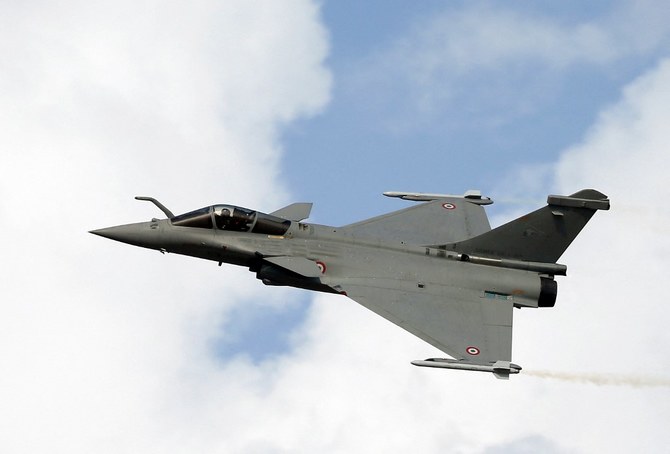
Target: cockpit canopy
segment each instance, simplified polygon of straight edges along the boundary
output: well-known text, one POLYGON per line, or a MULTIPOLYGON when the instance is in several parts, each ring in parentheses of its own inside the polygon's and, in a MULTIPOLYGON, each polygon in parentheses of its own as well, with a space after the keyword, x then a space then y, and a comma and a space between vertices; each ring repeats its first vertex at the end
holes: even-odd
POLYGON ((290 226, 291 221, 267 214, 232 205, 214 205, 180 215, 171 218, 172 225, 177 226, 211 229, 215 227, 220 230, 255 233, 273 235, 284 235, 290 226))

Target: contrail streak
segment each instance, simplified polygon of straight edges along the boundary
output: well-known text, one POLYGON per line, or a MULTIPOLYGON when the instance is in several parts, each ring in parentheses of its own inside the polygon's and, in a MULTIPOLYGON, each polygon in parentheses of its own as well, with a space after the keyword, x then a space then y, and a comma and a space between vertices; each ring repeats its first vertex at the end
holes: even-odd
POLYGON ((624 386, 628 386, 637 388, 648 387, 670 387, 670 379, 666 378, 645 376, 625 375, 589 373, 575 373, 548 371, 539 370, 535 371, 524 370, 522 374, 541 378, 545 378, 578 383, 588 383, 597 385, 624 386))

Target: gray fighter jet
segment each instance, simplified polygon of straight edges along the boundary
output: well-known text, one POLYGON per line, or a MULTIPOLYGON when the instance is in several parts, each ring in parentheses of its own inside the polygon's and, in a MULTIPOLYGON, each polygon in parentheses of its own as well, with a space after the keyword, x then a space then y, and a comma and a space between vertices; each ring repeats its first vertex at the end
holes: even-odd
POLYGON ((142 247, 247 267, 266 285, 286 286, 345 295, 453 357, 411 362, 418 366, 491 372, 497 377, 506 379, 522 369, 511 361, 513 308, 554 307, 558 286, 553 277, 566 275, 567 266, 555 263, 597 210, 608 210, 610 206, 607 196, 593 189, 586 189, 569 196, 549 195, 546 206, 492 230, 483 207, 493 202, 476 191, 468 191, 462 196, 419 193, 389 192, 384 195, 422 203, 411 207, 342 227, 334 227, 301 222, 309 216, 312 204, 297 203, 268 214, 232 205, 214 205, 176 216, 158 201, 149 197, 135 198, 153 202, 168 218, 91 231, 96 235, 142 247))

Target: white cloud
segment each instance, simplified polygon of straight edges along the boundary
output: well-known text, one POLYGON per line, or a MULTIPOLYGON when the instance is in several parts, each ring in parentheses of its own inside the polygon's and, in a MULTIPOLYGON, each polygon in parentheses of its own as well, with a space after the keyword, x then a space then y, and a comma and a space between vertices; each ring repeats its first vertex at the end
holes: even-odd
POLYGON ((603 112, 582 143, 567 151, 560 160, 557 170, 557 184, 564 193, 588 184, 601 189, 612 198, 612 210, 594 222, 598 228, 587 230, 577 247, 593 247, 600 266, 589 273, 581 271, 590 268, 592 257, 583 257, 569 249, 566 259, 571 261, 581 277, 574 279, 574 292, 580 292, 588 286, 600 290, 589 294, 592 300, 578 304, 586 320, 598 320, 599 329, 593 335, 594 343, 582 347, 584 352, 594 354, 594 363, 603 368, 622 357, 629 359, 619 365, 623 370, 640 369, 668 374, 670 336, 666 332, 663 321, 670 313, 659 301, 664 292, 665 266, 670 249, 670 217, 661 202, 670 196, 665 169, 670 165, 670 155, 665 147, 669 138, 666 125, 670 115, 670 90, 670 62, 666 58, 656 67, 625 88, 621 101, 603 112), (622 325, 633 335, 616 337, 615 351, 601 356, 597 351, 613 332, 621 331, 622 325))
MULTIPOLYGON (((322 65, 327 52, 327 38, 314 2, 298 0, 291 2, 241 1, 157 4, 150 2, 69 2, 65 4, 25 2, 5 6, 0 22, 0 122, 0 229, 3 233, 2 276, 3 317, 0 321, 0 357, 4 366, 0 379, 0 443, 4 452, 185 452, 202 428, 185 424, 184 419, 195 417, 191 403, 201 397, 189 383, 212 367, 207 346, 227 308, 262 290, 244 269, 222 271, 214 265, 172 256, 162 260, 147 251, 121 247, 88 234, 88 229, 151 218, 159 213, 152 205, 132 201, 133 194, 155 195, 176 212, 215 202, 233 201, 271 211, 286 200, 287 190, 278 177, 281 148, 277 140, 277 128, 299 116, 315 114, 329 99, 330 74, 322 65)), ((218 446, 217 431, 197 443, 211 451, 218 446)))

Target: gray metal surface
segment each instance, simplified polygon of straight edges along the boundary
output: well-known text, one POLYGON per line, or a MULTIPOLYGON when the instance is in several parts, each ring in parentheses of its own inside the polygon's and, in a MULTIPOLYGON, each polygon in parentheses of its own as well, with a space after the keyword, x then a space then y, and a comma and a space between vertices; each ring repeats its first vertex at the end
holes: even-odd
POLYGON ((343 229, 356 236, 382 239, 383 241, 417 245, 433 245, 450 243, 480 235, 490 230, 490 225, 484 209, 477 199, 472 200, 461 197, 451 197, 440 199, 432 199, 428 202, 345 226, 343 229))
POLYGON ((594 214, 596 210, 609 210, 609 201, 605 195, 597 191, 587 189, 569 196, 549 196, 548 200, 551 204, 477 237, 445 245, 447 249, 484 257, 505 258, 534 262, 555 263, 594 214))
POLYGON ((311 212, 312 207, 313 203, 294 203, 275 211, 269 214, 278 217, 294 221, 301 221, 308 218, 311 212))
MULTIPOLYGON (((597 209, 609 209, 607 197, 595 190, 584 190, 570 196, 550 196, 547 206, 491 231, 483 206, 491 201, 473 192, 462 197, 415 193, 391 193, 395 197, 428 202, 340 228, 300 222, 311 211, 311 204, 294 204, 269 214, 230 205, 214 205, 167 219, 118 226, 91 231, 97 235, 137 246, 247 267, 266 285, 288 286, 345 295, 456 359, 436 359, 414 362, 420 366, 492 372, 497 378, 505 378, 521 369, 512 363, 512 308, 552 307, 556 299, 555 275, 565 275, 566 267, 555 262, 597 209)), ((168 215, 173 214, 155 199, 141 197, 152 202, 168 215)))

